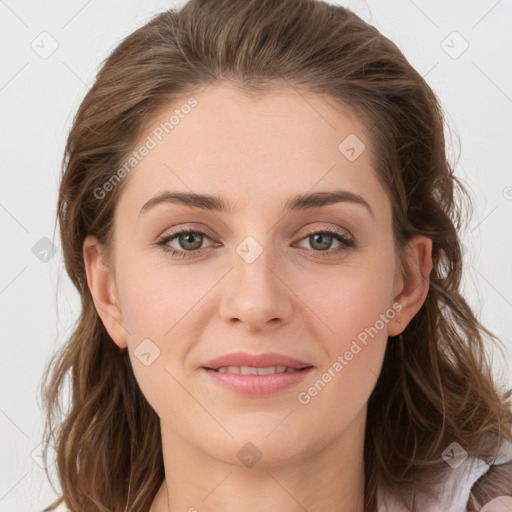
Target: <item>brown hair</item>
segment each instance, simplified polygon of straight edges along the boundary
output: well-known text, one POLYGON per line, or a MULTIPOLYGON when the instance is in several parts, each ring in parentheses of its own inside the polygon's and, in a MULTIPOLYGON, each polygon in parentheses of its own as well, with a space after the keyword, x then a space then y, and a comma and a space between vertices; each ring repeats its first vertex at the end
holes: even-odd
MULTIPOLYGON (((135 379, 127 351, 119 352, 99 318, 87 285, 82 248, 86 235, 94 235, 108 248, 111 242, 114 207, 129 177, 120 181, 101 201, 93 193, 113 177, 154 115, 167 105, 214 82, 224 81, 251 94, 281 86, 322 94, 355 113, 368 130, 376 170, 392 201, 394 241, 400 259, 408 240, 417 233, 433 239, 433 266, 426 301, 401 335, 388 342, 382 371, 369 401, 365 442, 365 511, 376 511, 378 488, 386 489, 414 502, 414 492, 441 480, 448 466, 440 454, 455 440, 471 455, 491 461, 502 438, 510 440, 512 420, 509 391, 501 393, 493 379, 483 340, 500 341, 479 322, 459 290, 463 263, 458 233, 465 224, 461 200, 470 197, 448 161, 445 147, 443 114, 437 96, 392 41, 346 8, 314 0, 191 0, 179 10, 166 10, 124 39, 106 60, 78 110, 66 144, 57 210, 65 267, 81 298, 81 313, 70 339, 45 367, 43 397, 47 413, 44 441, 56 449, 58 475, 63 495, 45 510, 49 510, 63 501, 73 511, 147 512, 164 478, 159 419, 142 394, 135 379), (60 411, 61 394, 69 376, 72 402, 66 412, 60 411)), ((493 467, 473 488, 468 505, 474 511, 495 495, 512 494, 512 464, 493 467)))

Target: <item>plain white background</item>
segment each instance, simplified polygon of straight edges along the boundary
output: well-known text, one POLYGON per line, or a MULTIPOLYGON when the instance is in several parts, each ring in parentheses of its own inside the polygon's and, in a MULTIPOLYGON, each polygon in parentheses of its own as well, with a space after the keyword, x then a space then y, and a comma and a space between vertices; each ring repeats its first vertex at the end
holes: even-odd
MULTIPOLYGON (((122 0, 103 2, 97 0, 47 1, 43 2, 0 0, 0 133, 1 161, 0 218, 2 241, 0 269, 0 321, 2 335, 0 425, 2 452, 0 472, 0 512, 40 511, 55 497, 37 458, 44 424, 38 396, 42 370, 53 351, 67 340, 78 312, 79 301, 63 267, 58 232, 53 240, 60 167, 66 136, 76 111, 102 62, 118 42, 159 12, 185 2, 122 0), (54 241, 57 251, 52 255, 50 240, 54 241)), ((460 160, 455 172, 467 183, 475 201, 475 213, 467 233, 461 233, 465 248, 464 293, 480 319, 507 344, 507 358, 496 352, 493 366, 500 380, 512 385, 510 344, 512 337, 512 175, 510 162, 512 98, 512 73, 509 60, 512 53, 512 2, 505 0, 430 0, 354 1, 341 2, 393 40, 439 96, 451 132, 460 136, 460 160)), ((447 133, 451 154, 459 155, 459 141, 447 133)))

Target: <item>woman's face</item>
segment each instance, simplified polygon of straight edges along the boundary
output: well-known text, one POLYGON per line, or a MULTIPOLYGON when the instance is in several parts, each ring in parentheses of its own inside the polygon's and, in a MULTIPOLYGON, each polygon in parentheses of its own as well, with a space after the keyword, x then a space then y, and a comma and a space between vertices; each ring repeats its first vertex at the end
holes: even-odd
MULTIPOLYGON (((396 299, 404 284, 393 250, 391 205, 371 166, 369 139, 357 119, 343 115, 319 96, 300 94, 289 88, 252 98, 219 83, 162 111, 140 139, 139 163, 130 173, 115 211, 113 273, 106 273, 104 306, 98 310, 116 344, 127 348, 141 390, 162 421, 162 428, 175 443, 184 443, 222 461, 240 465, 243 446, 265 466, 312 455, 331 443, 352 425, 364 426, 366 405, 380 371, 388 336, 397 335, 422 304, 426 291, 422 288, 421 297, 396 299), (273 353, 300 361, 310 369, 275 375, 232 375, 233 367, 227 373, 204 369, 210 360, 239 351, 251 355, 273 353), (170 194, 206 195, 217 199, 199 201, 194 207, 170 198, 170 194), (361 200, 322 200, 340 192, 360 196, 361 200), (176 235, 185 228, 193 233, 176 235)), ((88 278, 92 290, 100 297, 101 279, 88 278)))

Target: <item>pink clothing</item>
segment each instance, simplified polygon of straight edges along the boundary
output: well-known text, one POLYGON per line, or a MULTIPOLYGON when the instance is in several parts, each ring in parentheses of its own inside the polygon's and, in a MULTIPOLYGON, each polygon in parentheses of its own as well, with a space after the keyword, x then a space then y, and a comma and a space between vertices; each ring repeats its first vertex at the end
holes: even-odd
MULTIPOLYGON (((461 463, 453 467, 447 463, 446 480, 436 489, 437 499, 433 499, 430 495, 423 494, 417 495, 417 512, 467 512, 466 505, 468 501, 471 489, 475 482, 490 469, 490 465, 481 459, 473 457, 468 457, 461 463)), ((403 503, 399 503, 394 497, 379 492, 379 500, 378 512, 408 512, 409 510, 403 503)), ((486 504, 480 512, 512 512, 512 496, 501 496, 486 504)), ((499 465, 512 461, 512 443, 503 440, 499 451, 492 465, 499 465)))

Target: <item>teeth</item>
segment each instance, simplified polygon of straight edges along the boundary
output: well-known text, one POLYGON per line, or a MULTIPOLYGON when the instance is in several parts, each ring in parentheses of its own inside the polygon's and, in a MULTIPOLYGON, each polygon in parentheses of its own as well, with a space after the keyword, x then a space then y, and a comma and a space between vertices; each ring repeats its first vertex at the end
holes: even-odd
POLYGON ((257 375, 278 374, 288 372, 294 372, 299 370, 292 368, 288 368, 284 366, 276 366, 261 368, 252 367, 244 366, 239 367, 235 366, 230 366, 226 367, 220 367, 217 371, 220 373, 229 373, 247 375, 257 375))

